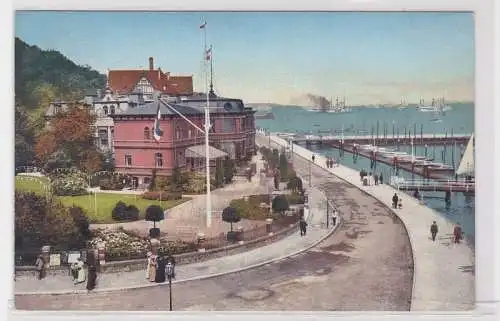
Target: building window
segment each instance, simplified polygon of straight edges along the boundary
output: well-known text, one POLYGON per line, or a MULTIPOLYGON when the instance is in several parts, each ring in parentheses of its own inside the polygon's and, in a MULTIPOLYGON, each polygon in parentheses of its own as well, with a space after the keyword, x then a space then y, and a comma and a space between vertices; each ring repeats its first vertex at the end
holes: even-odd
POLYGON ((115 114, 115 106, 111 106, 110 109, 110 114, 113 115, 115 114))
POLYGON ((192 138, 192 131, 190 128, 188 131, 188 138, 192 138))
POLYGON ((150 140, 151 136, 150 135, 152 132, 151 133, 149 127, 145 127, 144 130, 144 139, 146 140, 150 140))
POLYGON ((101 147, 102 146, 108 146, 109 142, 108 137, 108 133, 107 129, 103 128, 98 130, 98 134, 101 147))
POLYGON ((107 106, 103 106, 103 111, 104 115, 108 115, 108 107, 107 106))
POLYGON ((223 123, 222 130, 224 133, 230 133, 234 132, 235 124, 235 119, 233 118, 225 118, 227 119, 223 119, 223 123))
POLYGON ((215 124, 215 120, 211 120, 210 122, 210 126, 209 133, 214 133, 216 132, 215 128, 216 128, 215 124))
POLYGON ((163 167, 163 157, 162 153, 155 153, 155 157, 156 167, 163 167))
POLYGON ((125 166, 132 166, 132 155, 130 154, 126 154, 125 157, 125 166))
POLYGON ((177 126, 176 131, 176 139, 180 140, 182 137, 182 132, 179 126, 177 126))

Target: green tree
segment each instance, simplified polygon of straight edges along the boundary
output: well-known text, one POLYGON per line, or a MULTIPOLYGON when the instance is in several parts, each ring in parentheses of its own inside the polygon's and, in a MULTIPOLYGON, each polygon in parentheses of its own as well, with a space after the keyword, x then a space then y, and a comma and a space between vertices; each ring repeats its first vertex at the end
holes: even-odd
POLYGON ((224 170, 223 165, 221 161, 216 161, 215 180, 215 185, 216 187, 220 187, 223 186, 224 182, 224 170))
POLYGON ((224 182, 227 184, 231 183, 233 179, 234 175, 234 171, 235 167, 234 160, 233 161, 230 157, 226 156, 226 157, 223 164, 224 170, 224 182))
POLYGON ((25 193, 15 191, 15 231, 16 249, 25 250, 39 249, 42 245, 49 245, 61 248, 78 248, 82 246, 86 238, 82 233, 82 226, 81 217, 72 216, 68 209, 59 202, 48 199, 44 196, 33 193, 25 193))
POLYGON ((286 178, 288 175, 289 166, 288 165, 288 161, 285 154, 283 153, 281 153, 279 157, 279 163, 280 177, 282 178, 286 178))
POLYGON ((33 163, 35 154, 34 153, 33 147, 35 139, 33 130, 30 125, 28 113, 26 111, 22 106, 16 105, 15 108, 15 167, 24 166, 28 166, 33 163))

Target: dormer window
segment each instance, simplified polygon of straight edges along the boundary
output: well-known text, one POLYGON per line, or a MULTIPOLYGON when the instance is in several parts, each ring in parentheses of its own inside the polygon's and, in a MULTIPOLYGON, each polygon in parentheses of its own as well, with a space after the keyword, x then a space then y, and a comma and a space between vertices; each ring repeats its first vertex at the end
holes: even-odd
POLYGON ((144 130, 144 139, 146 140, 150 140, 150 136, 151 138, 150 133, 151 133, 149 127, 145 127, 144 130))
POLYGON ((108 106, 103 106, 103 111, 104 115, 108 115, 108 106))
POLYGON ((115 114, 115 106, 111 106, 110 109, 110 114, 113 115, 115 114))

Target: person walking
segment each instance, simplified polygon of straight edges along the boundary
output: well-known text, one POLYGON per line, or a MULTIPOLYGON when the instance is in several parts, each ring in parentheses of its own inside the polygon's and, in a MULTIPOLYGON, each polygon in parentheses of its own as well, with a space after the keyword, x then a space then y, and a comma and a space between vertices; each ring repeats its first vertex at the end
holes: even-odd
POLYGON ((167 261, 163 253, 162 253, 158 255, 157 266, 155 277, 155 282, 158 283, 164 283, 166 280, 166 267, 167 261))
POLYGON ((315 156, 313 153, 312 157, 312 161, 314 164, 315 160, 315 156))
POLYGON ((430 230, 433 243, 434 242, 436 238, 436 236, 438 232, 438 225, 437 227, 436 221, 432 221, 434 222, 431 225, 430 230))
POLYGON ((305 236, 306 235, 307 227, 307 223, 303 217, 302 217, 299 222, 299 225, 301 236, 305 236))
POLYGON ((38 273, 38 280, 40 280, 44 278, 45 276, 45 264, 42 254, 38 255, 37 259, 35 263, 35 266, 38 273))
POLYGON ((374 177, 374 184, 377 185, 378 185, 379 181, 379 178, 377 174, 375 174, 374 177))
POLYGON ((380 173, 379 178, 379 183, 382 184, 383 184, 383 177, 382 173, 380 173))
POLYGON ((147 254, 147 263, 145 277, 147 279, 149 279, 150 275, 150 271, 151 267, 150 257, 152 256, 152 252, 148 251, 147 254))
POLYGON ((396 193, 395 192, 392 198, 392 200, 393 208, 397 208, 399 198, 398 197, 396 193))

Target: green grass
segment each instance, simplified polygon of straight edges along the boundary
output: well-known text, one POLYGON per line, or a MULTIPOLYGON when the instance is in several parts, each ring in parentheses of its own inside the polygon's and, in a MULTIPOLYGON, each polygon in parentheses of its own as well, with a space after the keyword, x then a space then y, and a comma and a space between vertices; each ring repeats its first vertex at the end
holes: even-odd
POLYGON ((44 177, 32 177, 20 176, 16 176, 15 183, 15 189, 21 191, 28 192, 32 192, 41 194, 45 192, 45 189, 48 185, 48 179, 44 177))
MULTIPOLYGON (((111 217, 112 210, 118 201, 122 201, 128 205, 135 205, 139 210, 141 219, 144 217, 146 208, 151 205, 159 205, 165 209, 169 209, 192 199, 190 198, 183 198, 179 200, 163 201, 145 200, 139 195, 107 193, 97 193, 96 196, 92 194, 80 196, 65 196, 57 197, 65 206, 78 206, 84 208, 91 223, 116 223, 111 217)), ((37 193, 43 193, 44 191, 41 183, 34 181, 18 177, 16 179, 16 190, 29 191, 37 193)), ((47 182, 47 178, 39 178, 40 182, 47 182)))

